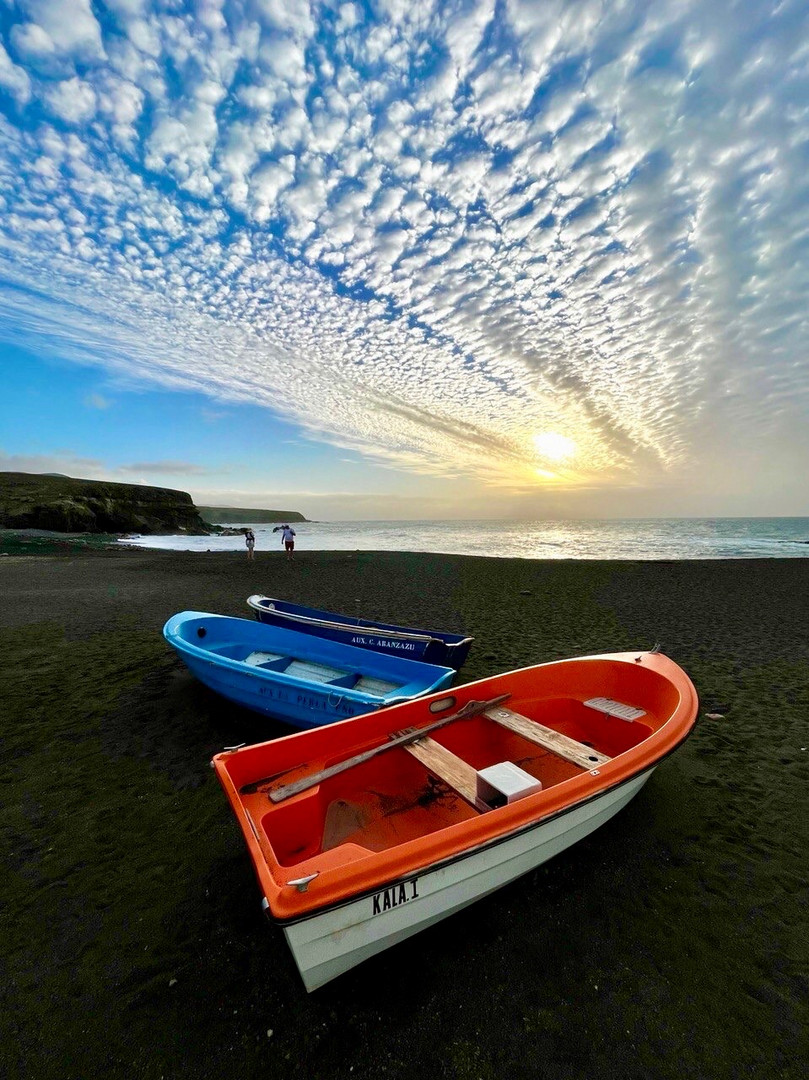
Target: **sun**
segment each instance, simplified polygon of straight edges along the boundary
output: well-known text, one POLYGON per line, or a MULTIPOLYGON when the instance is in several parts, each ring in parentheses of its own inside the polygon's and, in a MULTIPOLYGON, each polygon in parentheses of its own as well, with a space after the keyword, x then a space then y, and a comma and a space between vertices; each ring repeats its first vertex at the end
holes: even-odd
POLYGON ((535 450, 542 457, 554 462, 563 462, 573 457, 576 452, 576 445, 569 437, 552 432, 536 433, 532 438, 535 450))

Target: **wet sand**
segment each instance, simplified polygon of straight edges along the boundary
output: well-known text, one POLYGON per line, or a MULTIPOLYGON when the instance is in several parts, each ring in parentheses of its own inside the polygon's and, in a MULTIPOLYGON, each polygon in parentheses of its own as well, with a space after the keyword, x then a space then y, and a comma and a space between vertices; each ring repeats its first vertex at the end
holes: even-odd
POLYGON ((0 883, 0 1069, 12 1078, 169 1077, 500 1078, 796 1078, 806 1075, 809 773, 809 559, 674 563, 537 562, 444 556, 301 551, 290 565, 281 553, 195 554, 62 547, 56 553, 0 557, 0 721, 4 874, 0 883), (159 632, 168 616, 187 607, 249 617, 244 599, 255 591, 388 621, 469 632, 476 640, 459 682, 562 656, 659 646, 688 670, 701 696, 701 719, 691 739, 661 766, 634 802, 594 835, 521 880, 307 996, 280 932, 265 922, 246 849, 208 761, 222 747, 288 731, 226 703, 192 680, 159 632))

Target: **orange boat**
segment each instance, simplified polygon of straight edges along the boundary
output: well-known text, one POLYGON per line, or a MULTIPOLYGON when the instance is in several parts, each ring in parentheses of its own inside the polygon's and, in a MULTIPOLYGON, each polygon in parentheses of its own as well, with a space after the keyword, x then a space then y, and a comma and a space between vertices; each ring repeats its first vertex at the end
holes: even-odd
POLYGON ((281 925, 307 990, 311 991, 369 957, 473 902, 551 858, 607 821, 639 791, 657 765, 689 735, 696 718, 699 699, 689 677, 671 660, 658 652, 606 654, 558 661, 514 671, 320 728, 217 755, 212 762, 243 831, 270 917, 281 925))

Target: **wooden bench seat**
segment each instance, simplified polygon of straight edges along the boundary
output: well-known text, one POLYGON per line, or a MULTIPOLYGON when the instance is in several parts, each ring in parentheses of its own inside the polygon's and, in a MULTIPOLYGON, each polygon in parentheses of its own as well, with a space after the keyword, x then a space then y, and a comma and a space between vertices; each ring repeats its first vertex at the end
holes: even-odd
POLYGON ((568 761, 584 769, 589 770, 609 762, 610 758, 594 749, 509 709, 499 706, 486 710, 485 715, 495 722, 530 741, 537 744, 568 761))
POLYGON ((404 748, 438 778, 446 783, 474 808, 477 792, 477 774, 475 769, 465 761, 427 735, 416 741, 405 745, 404 748))

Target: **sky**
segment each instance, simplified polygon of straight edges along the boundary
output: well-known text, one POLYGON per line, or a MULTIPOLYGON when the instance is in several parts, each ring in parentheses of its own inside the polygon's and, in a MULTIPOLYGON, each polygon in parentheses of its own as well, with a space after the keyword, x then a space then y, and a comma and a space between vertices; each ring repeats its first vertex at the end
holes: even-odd
POLYGON ((0 0, 0 468, 178 487, 200 504, 291 509, 320 520, 809 515, 809 0, 580 0, 231 0, 0 0))

